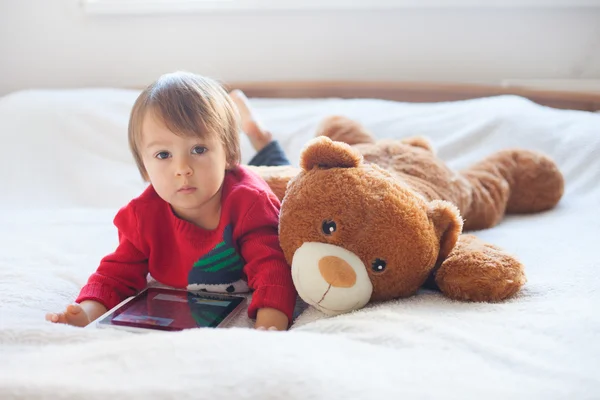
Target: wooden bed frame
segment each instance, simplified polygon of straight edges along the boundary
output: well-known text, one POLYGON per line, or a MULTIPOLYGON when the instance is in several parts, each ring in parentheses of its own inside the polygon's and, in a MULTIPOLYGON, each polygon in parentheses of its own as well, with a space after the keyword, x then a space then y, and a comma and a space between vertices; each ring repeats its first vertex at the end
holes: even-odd
POLYGON ((555 108, 594 111, 600 111, 600 93, 560 91, 555 91, 517 87, 510 87, 486 85, 438 83, 403 82, 336 82, 232 82, 224 85, 229 89, 242 89, 248 97, 269 98, 373 98, 406 102, 436 102, 461 100, 502 95, 518 95, 529 99, 537 103, 555 108))

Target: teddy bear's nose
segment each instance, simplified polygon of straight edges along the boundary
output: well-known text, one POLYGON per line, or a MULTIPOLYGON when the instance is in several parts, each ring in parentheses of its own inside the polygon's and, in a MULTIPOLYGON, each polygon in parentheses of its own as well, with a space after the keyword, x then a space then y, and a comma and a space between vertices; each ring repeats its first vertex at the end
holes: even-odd
POLYGON ((325 256, 319 260, 318 264, 320 272, 325 281, 334 287, 349 288, 353 286, 356 282, 357 277, 355 271, 347 262, 340 258, 335 256, 325 256))

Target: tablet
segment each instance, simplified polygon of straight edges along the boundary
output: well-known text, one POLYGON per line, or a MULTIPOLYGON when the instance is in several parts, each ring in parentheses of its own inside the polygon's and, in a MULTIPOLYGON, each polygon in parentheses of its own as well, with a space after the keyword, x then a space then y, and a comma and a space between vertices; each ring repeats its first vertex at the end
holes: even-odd
POLYGON ((238 314, 245 304, 244 297, 165 288, 155 288, 151 287, 128 299, 109 311, 97 320, 97 326, 101 328, 107 327, 137 331, 157 330, 162 331, 180 331, 184 329, 226 327, 233 317, 238 314))

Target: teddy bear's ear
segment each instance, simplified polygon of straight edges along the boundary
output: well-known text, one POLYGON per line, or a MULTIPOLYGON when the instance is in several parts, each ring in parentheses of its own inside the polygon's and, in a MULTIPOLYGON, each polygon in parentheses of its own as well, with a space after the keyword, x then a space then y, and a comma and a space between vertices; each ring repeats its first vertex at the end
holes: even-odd
POLYGON ((438 260, 443 260, 448 256, 454 247, 462 231, 463 225, 463 221, 457 208, 451 203, 439 200, 435 200, 429 203, 427 212, 428 216, 433 223, 440 245, 438 260))
POLYGON ((349 168, 358 167, 362 161, 362 155, 345 143, 333 141, 324 135, 310 140, 301 154, 300 165, 302 169, 308 171, 316 167, 321 168, 349 168))

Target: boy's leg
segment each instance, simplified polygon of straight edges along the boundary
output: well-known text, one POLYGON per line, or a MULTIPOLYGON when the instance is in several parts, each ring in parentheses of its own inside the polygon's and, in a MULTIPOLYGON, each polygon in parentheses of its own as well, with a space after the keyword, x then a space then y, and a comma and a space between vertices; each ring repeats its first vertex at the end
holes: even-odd
POLYGON ((249 165, 260 166, 273 166, 290 165, 290 163, 278 142, 272 138, 272 134, 268 131, 262 128, 256 116, 253 112, 247 99, 243 92, 239 90, 233 90, 229 95, 237 107, 241 118, 241 126, 257 153, 249 163, 249 165))
POLYGON ((257 154, 249 161, 248 165, 261 166, 281 166, 290 165, 290 163, 279 143, 275 140, 274 140, 257 152, 257 154))

